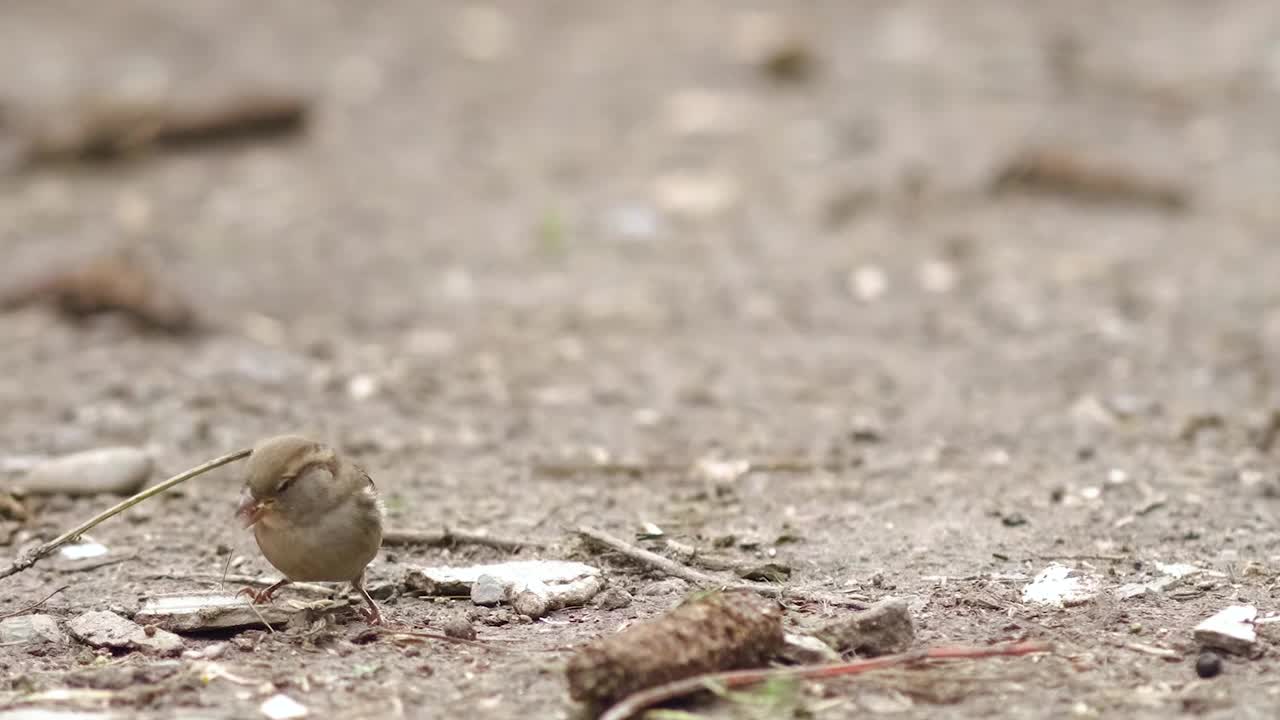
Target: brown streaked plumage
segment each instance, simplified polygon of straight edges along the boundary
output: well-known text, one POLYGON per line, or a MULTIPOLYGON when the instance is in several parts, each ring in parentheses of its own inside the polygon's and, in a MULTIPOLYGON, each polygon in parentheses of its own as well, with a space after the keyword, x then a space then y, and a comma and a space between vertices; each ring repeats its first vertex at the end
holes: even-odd
POLYGON ((382 508, 374 484, 365 471, 324 444, 291 434, 268 439, 255 446, 247 461, 245 484, 237 514, 248 528, 252 526, 257 544, 269 562, 286 577, 264 591, 250 592, 255 602, 268 602, 275 590, 292 581, 350 582, 369 604, 368 618, 372 624, 382 621, 378 607, 363 586, 364 570, 377 553, 382 540, 382 508))

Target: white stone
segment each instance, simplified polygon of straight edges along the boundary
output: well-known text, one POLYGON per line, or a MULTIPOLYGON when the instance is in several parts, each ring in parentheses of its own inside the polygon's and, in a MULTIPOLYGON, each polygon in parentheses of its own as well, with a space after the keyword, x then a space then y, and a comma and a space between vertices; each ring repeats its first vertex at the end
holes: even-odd
POLYGON ((308 709, 285 694, 276 694, 264 701, 260 706, 260 710, 264 715, 272 720, 289 720, 308 716, 308 709))
POLYGON ((1077 605, 1089 602, 1097 595, 1100 583, 1096 577, 1081 573, 1069 567, 1055 563, 1050 565, 1040 572, 1029 584, 1023 588, 1022 601, 1061 607, 1077 605))
POLYGON ((1238 605, 1227 607, 1203 621, 1194 630, 1195 640, 1203 646, 1210 647, 1238 654, 1249 654, 1253 649, 1257 640, 1255 621, 1259 612, 1255 606, 1238 605))

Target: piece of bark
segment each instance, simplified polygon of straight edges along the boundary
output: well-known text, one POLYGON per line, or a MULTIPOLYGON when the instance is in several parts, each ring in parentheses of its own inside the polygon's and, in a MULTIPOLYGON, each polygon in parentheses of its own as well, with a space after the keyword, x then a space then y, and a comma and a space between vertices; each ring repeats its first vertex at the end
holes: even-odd
POLYGON ((598 639, 582 647, 568 663, 566 672, 571 698, 595 704, 608 704, 636 691, 704 673, 762 666, 775 654, 783 643, 782 612, 778 603, 749 592, 722 592, 691 601, 655 619, 632 626, 620 633, 598 639))
POLYGON ((906 600, 896 598, 882 601, 867 609, 836 620, 823 627, 813 635, 840 653, 853 653, 869 657, 904 652, 910 648, 914 640, 914 628, 906 600))
POLYGON ((266 624, 283 626, 304 609, 286 601, 280 601, 270 604, 252 605, 248 599, 242 596, 177 594, 148 598, 134 617, 135 621, 173 632, 201 632, 249 627, 261 627, 266 624))
POLYGON ((67 626, 72 635, 81 641, 96 647, 131 650, 141 650, 163 655, 175 655, 183 649, 182 639, 166 630, 149 629, 109 611, 89 611, 68 622, 67 626))

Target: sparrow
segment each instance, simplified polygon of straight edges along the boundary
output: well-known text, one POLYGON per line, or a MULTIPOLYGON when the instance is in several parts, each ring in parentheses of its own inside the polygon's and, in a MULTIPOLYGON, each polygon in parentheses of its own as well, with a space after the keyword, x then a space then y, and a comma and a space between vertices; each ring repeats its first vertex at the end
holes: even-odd
POLYGON ((244 487, 237 513, 246 528, 252 528, 258 546, 268 561, 284 575, 283 579, 262 591, 244 589, 255 603, 270 602, 273 592, 293 581, 350 582, 369 605, 365 615, 370 624, 381 624, 381 613, 364 586, 364 571, 381 547, 384 509, 373 482, 364 470, 326 445, 293 434, 267 439, 254 446, 248 458, 244 487))

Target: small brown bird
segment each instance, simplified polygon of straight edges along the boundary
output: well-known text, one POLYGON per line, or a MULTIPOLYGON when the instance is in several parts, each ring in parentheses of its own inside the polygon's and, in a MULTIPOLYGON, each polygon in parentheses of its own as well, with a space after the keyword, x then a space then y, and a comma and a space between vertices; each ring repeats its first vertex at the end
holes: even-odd
POLYGON ((265 440, 254 447, 248 459, 245 484, 237 514, 247 528, 252 527, 258 545, 268 561, 286 577, 262 591, 244 590, 257 602, 269 602, 274 592, 291 581, 350 582, 370 606, 366 614, 371 625, 381 623, 381 613, 363 584, 365 568, 376 555, 381 545, 383 508, 372 480, 363 469, 337 454, 331 447, 298 436, 286 435, 265 440))

